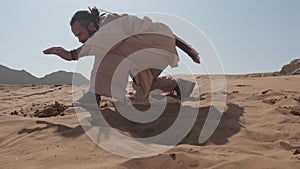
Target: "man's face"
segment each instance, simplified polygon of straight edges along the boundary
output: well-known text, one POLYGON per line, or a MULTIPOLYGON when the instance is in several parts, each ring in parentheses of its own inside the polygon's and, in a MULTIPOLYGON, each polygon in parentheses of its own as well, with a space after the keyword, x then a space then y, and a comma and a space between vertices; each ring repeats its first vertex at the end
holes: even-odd
POLYGON ((88 27, 86 27, 80 24, 79 21, 76 21, 76 23, 75 21, 71 27, 71 29, 73 33, 78 39, 81 43, 85 43, 90 37, 90 34, 88 30, 88 27))

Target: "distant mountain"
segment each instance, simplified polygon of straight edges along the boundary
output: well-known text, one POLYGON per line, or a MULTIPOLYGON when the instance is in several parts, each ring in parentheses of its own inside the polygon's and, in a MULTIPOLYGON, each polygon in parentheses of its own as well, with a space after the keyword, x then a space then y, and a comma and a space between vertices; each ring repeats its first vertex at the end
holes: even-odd
POLYGON ((63 71, 59 71, 57 72, 56 72, 46 75, 43 77, 39 79, 39 83, 42 84, 72 84, 72 83, 73 77, 74 79, 74 84, 79 85, 85 84, 89 84, 89 80, 87 79, 82 75, 78 73, 68 72, 63 71), (73 76, 74 74, 74 77, 73 76))
POLYGON ((32 75, 24 70, 14 70, 4 66, 0 65, 0 83, 5 84, 36 84, 38 80, 38 78, 32 75))
POLYGON ((32 75, 24 70, 17 70, 11 69, 2 65, 0 65, 0 84, 30 84, 43 85, 41 84, 50 85, 55 85, 72 84, 72 80, 74 80, 74 84, 79 85, 85 84, 89 84, 89 80, 79 73, 60 71, 49 74, 41 78, 38 78, 32 75), (74 73, 74 78, 73 76, 74 73))

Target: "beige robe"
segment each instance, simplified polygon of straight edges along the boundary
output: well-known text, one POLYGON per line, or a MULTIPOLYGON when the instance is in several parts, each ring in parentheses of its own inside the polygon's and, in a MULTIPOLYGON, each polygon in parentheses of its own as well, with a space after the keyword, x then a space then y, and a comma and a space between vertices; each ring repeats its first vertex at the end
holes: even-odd
POLYGON ((79 58, 91 55, 95 56, 95 59, 93 69, 91 73, 91 83, 90 90, 98 94, 112 97, 122 101, 125 97, 129 71, 133 73, 137 82, 136 88, 138 97, 147 97, 151 89, 159 88, 162 90, 171 90, 176 87, 176 83, 174 79, 162 78, 157 77, 167 66, 177 67, 179 59, 175 44, 175 39, 171 30, 165 25, 161 23, 153 23, 147 16, 142 19, 135 16, 111 14, 101 18, 99 30, 85 43, 79 55, 79 58))

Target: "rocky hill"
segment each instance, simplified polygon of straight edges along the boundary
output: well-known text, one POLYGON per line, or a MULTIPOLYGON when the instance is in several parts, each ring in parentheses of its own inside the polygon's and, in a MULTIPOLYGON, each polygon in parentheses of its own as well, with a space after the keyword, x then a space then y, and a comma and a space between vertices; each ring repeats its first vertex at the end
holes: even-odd
POLYGON ((280 71, 281 72, 275 72, 274 75, 293 75, 300 74, 300 59, 296 59, 292 61, 288 64, 284 65, 280 71))
POLYGON ((73 84, 80 85, 85 84, 89 84, 89 80, 87 79, 82 75, 78 73, 60 71, 49 74, 41 78, 36 77, 24 70, 17 70, 11 69, 2 65, 0 65, 0 84, 25 84, 46 85, 55 85, 72 84, 72 78, 76 79, 76 82, 73 84))

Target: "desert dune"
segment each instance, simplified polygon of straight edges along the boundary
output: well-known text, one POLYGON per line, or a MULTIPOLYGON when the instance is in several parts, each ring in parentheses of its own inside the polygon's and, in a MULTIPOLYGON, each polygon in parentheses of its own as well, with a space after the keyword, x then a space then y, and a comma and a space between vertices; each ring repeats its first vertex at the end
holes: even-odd
MULTIPOLYGON (((177 110, 182 105, 187 109, 198 111, 197 118, 191 130, 183 140, 169 151, 154 156, 142 158, 128 158, 116 155, 106 151, 93 142, 84 131, 77 118, 76 111, 83 109, 71 106, 72 100, 80 97, 85 86, 78 86, 78 90, 72 91, 72 85, 22 85, 4 84, 0 85, 1 102, 0 111, 0 126, 1 130, 0 139, 0 169, 16 169, 20 168, 37 169, 45 168, 70 169, 89 169, 110 168, 123 169, 170 168, 174 169, 178 168, 229 169, 237 168, 248 169, 283 169, 295 169, 300 167, 300 75, 278 76, 272 76, 268 74, 251 74, 249 75, 226 75, 227 90, 226 94, 226 106, 219 124, 215 132, 205 143, 199 144, 198 138, 208 113, 211 101, 211 90, 208 75, 200 75, 196 76, 199 92, 195 89, 190 99, 183 100, 181 105, 174 104, 168 104, 163 114, 155 121, 145 124, 139 124, 131 122, 123 117, 116 111, 108 98, 103 98, 101 102, 101 112, 110 125, 126 135, 130 135, 134 137, 145 137, 157 135, 165 130, 173 123, 177 116, 177 110), (201 96, 200 102, 192 98, 197 95, 201 96)), ((191 78, 185 74, 184 78, 191 78)))

